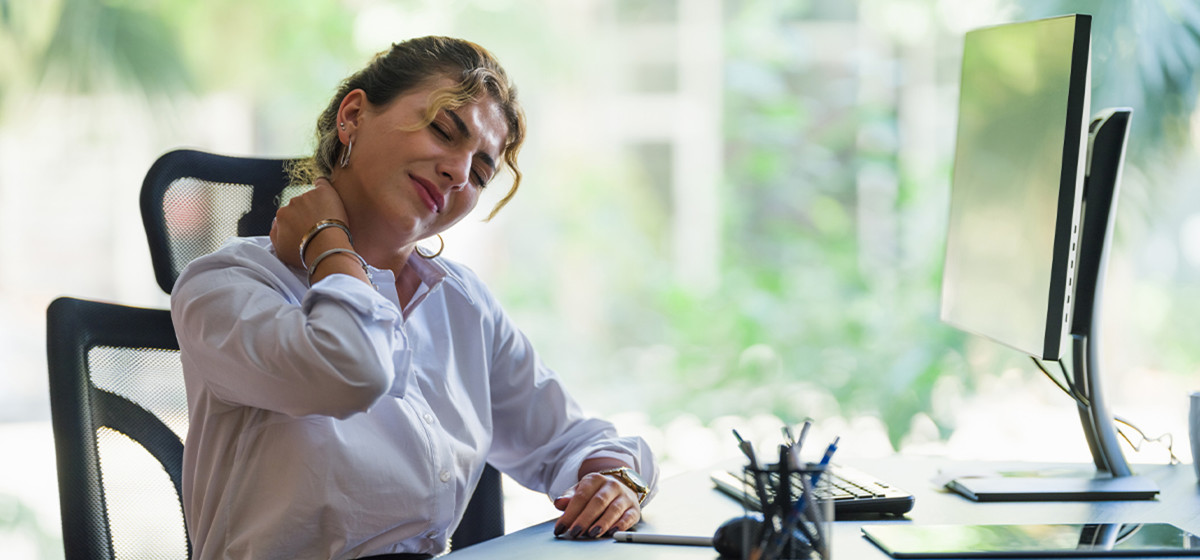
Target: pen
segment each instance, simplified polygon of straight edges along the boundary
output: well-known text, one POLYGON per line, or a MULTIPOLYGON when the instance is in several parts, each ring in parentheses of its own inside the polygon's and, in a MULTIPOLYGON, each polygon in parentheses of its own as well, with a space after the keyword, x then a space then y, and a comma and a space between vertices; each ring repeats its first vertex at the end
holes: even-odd
POLYGON ((758 465, 752 443, 745 441, 735 428, 732 432, 739 444, 739 448, 747 457, 753 467, 757 468, 758 465))
POLYGON ((770 502, 767 498, 763 473, 759 467, 752 443, 745 440, 735 428, 732 432, 739 443, 739 447, 747 457, 750 463, 749 467, 751 475, 754 479, 755 489, 759 502, 764 514, 769 512, 770 502))
POLYGON ((810 419, 806 419, 802 427, 798 438, 796 443, 796 447, 802 447, 808 433, 812 425, 813 421, 810 419))
POLYGON ((840 440, 840 436, 834 439, 829 445, 819 463, 820 469, 811 477, 811 482, 814 487, 815 488, 821 474, 830 462, 833 455, 837 449, 837 445, 840 440))
POLYGON ((613 534, 613 538, 619 542, 654 544, 681 545, 692 546, 706 546, 710 547, 714 544, 712 537, 671 535, 634 532, 630 531, 618 531, 613 534))
MULTIPOLYGON (((840 436, 834 439, 827 448, 815 471, 810 478, 810 487, 814 493, 822 474, 828 466, 840 440, 840 436)), ((797 513, 801 513, 806 506, 804 493, 793 505, 793 510, 797 513)))

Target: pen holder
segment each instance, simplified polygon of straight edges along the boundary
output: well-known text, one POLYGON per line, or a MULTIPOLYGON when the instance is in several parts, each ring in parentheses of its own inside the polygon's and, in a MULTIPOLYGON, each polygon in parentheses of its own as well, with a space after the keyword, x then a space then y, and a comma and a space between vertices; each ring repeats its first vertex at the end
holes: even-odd
POLYGON ((808 463, 797 469, 779 463, 760 467, 751 465, 744 468, 745 491, 757 497, 762 511, 762 531, 755 533, 748 532, 743 540, 742 559, 777 560, 831 560, 832 521, 834 517, 832 494, 829 481, 824 477, 825 469, 823 465, 808 463))

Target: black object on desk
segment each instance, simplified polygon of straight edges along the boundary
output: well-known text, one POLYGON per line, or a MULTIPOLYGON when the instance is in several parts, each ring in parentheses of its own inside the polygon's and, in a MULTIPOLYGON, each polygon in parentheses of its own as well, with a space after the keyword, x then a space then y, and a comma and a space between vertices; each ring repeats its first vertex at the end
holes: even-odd
MULTIPOLYGON (((839 464, 831 464, 825 474, 831 483, 827 488, 838 493, 833 496, 835 517, 868 513, 902 515, 910 511, 916 502, 914 496, 908 492, 857 469, 839 464)), ((761 511, 761 507, 755 494, 744 490, 749 487, 753 487, 753 481, 745 480, 743 471, 719 470, 711 473, 710 477, 715 486, 721 491, 742 502, 748 508, 761 511)))
POLYGON ((1049 476, 1041 477, 1015 476, 964 477, 955 479, 947 484, 947 488, 974 500, 982 502, 1011 501, 1084 501, 1107 500, 1152 500, 1159 492, 1157 484, 1149 478, 1138 476, 1107 477, 1101 474, 1091 477, 1061 477, 1049 476))
POLYGON ((1200 538, 1171 524, 1161 523, 1091 523, 1085 524, 911 525, 881 525, 862 527, 862 532, 866 538, 894 558, 964 558, 1071 557, 1184 556, 1200 556, 1200 538))

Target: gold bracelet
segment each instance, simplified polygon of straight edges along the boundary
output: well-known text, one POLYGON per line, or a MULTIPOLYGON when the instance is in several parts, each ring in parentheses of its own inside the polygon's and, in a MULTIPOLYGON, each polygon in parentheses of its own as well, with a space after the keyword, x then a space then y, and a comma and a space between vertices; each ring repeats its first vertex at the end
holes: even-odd
POLYGON ((307 270, 310 269, 305 260, 305 255, 307 247, 320 231, 330 228, 338 228, 345 232, 350 243, 353 247, 353 238, 346 223, 337 219, 324 219, 316 223, 304 236, 301 241, 299 248, 301 265, 307 270))

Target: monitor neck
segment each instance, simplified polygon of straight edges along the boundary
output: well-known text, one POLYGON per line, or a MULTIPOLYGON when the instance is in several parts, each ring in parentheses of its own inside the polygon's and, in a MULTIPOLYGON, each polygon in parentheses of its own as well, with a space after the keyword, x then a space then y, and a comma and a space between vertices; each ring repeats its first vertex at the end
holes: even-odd
POLYGON ((1087 403, 1079 406, 1080 417, 1097 469, 1118 476, 1129 476, 1131 471, 1119 447, 1113 418, 1101 389, 1101 337, 1100 312, 1104 280, 1114 224, 1116 203, 1132 111, 1126 107, 1101 111, 1090 125, 1087 158, 1087 174, 1084 183, 1081 229, 1079 235, 1071 327, 1075 384, 1087 403))

